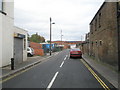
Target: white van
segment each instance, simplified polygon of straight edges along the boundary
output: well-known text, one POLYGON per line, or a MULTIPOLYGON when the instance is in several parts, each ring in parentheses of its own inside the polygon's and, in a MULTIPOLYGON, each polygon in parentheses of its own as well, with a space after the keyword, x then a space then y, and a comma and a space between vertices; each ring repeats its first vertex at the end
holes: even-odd
POLYGON ((27 56, 30 57, 34 55, 34 49, 29 47, 27 47, 27 56))

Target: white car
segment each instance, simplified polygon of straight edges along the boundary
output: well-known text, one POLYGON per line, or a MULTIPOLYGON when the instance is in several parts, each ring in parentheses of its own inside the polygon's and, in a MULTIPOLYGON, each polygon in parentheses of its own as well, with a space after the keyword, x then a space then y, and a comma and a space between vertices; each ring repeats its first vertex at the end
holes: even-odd
POLYGON ((29 47, 27 47, 27 56, 30 57, 34 55, 34 49, 29 47))

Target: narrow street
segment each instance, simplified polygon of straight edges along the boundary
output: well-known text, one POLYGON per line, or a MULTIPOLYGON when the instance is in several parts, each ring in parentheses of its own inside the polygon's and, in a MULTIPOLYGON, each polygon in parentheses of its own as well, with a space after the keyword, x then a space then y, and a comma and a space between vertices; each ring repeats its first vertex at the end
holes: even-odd
MULTIPOLYGON (((100 78, 99 80, 95 78, 97 73, 94 75, 96 75, 95 77, 92 73, 94 72, 92 70, 88 70, 88 67, 82 62, 85 60, 78 58, 69 58, 69 50, 65 50, 55 55, 41 63, 35 66, 30 69, 27 70, 21 74, 15 76, 9 80, 3 82, 3 88, 104 88, 109 87, 105 90, 109 90, 109 88, 113 88, 114 87, 102 77, 102 79, 100 75, 101 80, 100 78), (101 85, 101 81, 103 83, 104 81, 104 86, 102 83, 101 85)), ((91 69, 90 66, 89 68, 91 69)))

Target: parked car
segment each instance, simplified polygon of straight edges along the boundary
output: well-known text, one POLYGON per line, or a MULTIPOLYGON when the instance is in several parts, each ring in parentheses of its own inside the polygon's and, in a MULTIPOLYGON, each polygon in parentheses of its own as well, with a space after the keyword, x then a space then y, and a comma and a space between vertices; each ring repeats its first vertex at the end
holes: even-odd
POLYGON ((34 49, 29 47, 27 47, 27 56, 30 57, 34 55, 34 49))
POLYGON ((78 57, 82 58, 82 51, 78 48, 73 48, 75 49, 71 49, 70 52, 70 58, 74 57, 78 57))

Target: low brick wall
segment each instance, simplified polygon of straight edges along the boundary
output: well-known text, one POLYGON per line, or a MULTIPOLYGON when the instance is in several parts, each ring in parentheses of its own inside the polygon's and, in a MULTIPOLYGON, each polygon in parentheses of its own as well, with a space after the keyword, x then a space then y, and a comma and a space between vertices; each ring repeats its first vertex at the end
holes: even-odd
POLYGON ((34 49, 35 56, 36 55, 38 55, 43 56, 44 54, 44 50, 42 48, 42 44, 37 43, 33 42, 30 42, 30 47, 34 49))
POLYGON ((36 55, 44 56, 44 50, 42 49, 34 49, 35 56, 36 55))

